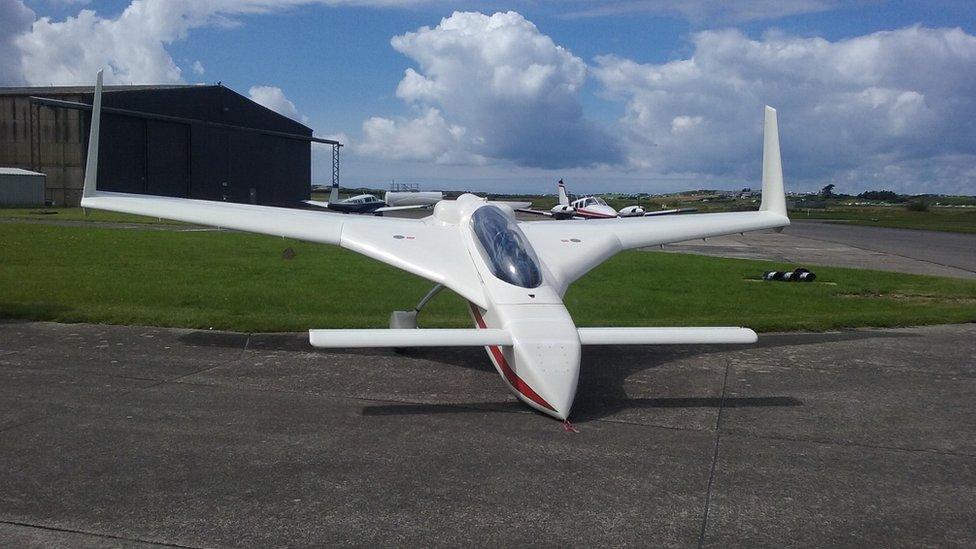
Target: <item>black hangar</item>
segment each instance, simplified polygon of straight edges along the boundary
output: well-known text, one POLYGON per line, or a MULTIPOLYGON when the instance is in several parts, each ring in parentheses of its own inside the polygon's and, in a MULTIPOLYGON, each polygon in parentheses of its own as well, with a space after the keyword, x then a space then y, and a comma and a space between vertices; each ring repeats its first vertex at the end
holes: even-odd
MULTIPOLYGON (((145 86, 106 86, 104 94, 99 158, 98 187, 103 190, 234 202, 284 205, 297 204, 311 197, 311 147, 314 142, 333 146, 333 177, 337 177, 339 142, 313 137, 313 129, 260 105, 222 85, 149 85, 145 86)), ((0 88, 0 166, 25 169, 46 174, 45 201, 54 206, 78 206, 82 191, 93 88, 89 87, 0 88)))

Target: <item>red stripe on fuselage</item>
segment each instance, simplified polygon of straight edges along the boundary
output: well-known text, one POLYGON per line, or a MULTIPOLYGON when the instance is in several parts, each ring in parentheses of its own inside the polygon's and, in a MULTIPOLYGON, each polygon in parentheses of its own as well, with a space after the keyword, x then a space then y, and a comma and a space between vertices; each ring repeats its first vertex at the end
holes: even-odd
MULTIPOLYGON (((501 370, 506 380, 519 392, 527 398, 539 405, 550 410, 555 411, 555 409, 537 393, 514 372, 508 363, 501 349, 497 346, 486 346, 494 360, 501 370)), ((468 302, 479 329, 485 329, 487 326, 478 308, 475 304, 468 302)))

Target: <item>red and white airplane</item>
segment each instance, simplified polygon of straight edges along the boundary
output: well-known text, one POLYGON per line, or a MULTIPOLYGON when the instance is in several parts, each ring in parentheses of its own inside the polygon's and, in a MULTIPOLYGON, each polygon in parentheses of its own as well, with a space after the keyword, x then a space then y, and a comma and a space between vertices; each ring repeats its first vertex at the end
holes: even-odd
POLYGON ((627 206, 618 211, 606 203, 602 198, 595 196, 583 196, 571 201, 568 196, 564 182, 560 179, 557 184, 558 204, 548 211, 525 208, 518 209, 517 211, 561 219, 605 219, 635 217, 643 217, 695 212, 696 208, 682 208, 647 211, 640 205, 627 206))
POLYGON ((631 219, 621 218, 589 223, 567 220, 519 222, 512 208, 467 193, 452 201, 438 201, 430 216, 420 219, 346 215, 327 212, 102 191, 97 189, 102 83, 101 71, 96 81, 82 207, 143 215, 340 246, 430 280, 435 284, 429 296, 446 286, 467 301, 474 329, 417 329, 415 316, 428 297, 411 312, 393 313, 389 329, 325 329, 308 331, 312 347, 483 346, 508 389, 530 407, 560 420, 569 417, 576 393, 582 345, 753 343, 758 338, 752 330, 739 327, 683 327, 655 328, 577 327, 562 300, 568 286, 590 270, 622 250, 755 230, 778 228, 788 225, 775 110, 766 106, 763 157, 763 198, 758 211, 699 214, 631 219))

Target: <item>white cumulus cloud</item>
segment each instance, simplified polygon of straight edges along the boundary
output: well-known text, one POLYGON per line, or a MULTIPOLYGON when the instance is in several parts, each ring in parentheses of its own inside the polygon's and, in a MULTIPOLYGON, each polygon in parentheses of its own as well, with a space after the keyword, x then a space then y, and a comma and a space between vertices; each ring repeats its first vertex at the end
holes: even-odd
POLYGON ((35 13, 20 0, 0 0, 0 85, 19 85, 25 82, 19 49, 16 42, 18 36, 29 31, 35 18, 35 13))
POLYGON ((599 56, 594 73, 607 97, 626 101, 626 114, 619 122, 626 137, 630 165, 659 173, 691 173, 716 178, 755 179, 760 163, 759 150, 763 103, 778 107, 786 176, 811 182, 836 182, 841 189, 886 186, 917 192, 976 192, 971 166, 976 159, 976 126, 968 122, 976 116, 976 38, 960 29, 930 29, 916 26, 837 41, 770 34, 757 41, 735 30, 704 31, 693 35, 694 50, 690 57, 662 64, 643 64, 613 56, 599 56))
POLYGON ((567 4, 570 11, 563 17, 572 18, 616 16, 638 13, 648 13, 675 16, 695 22, 713 21, 739 22, 774 19, 801 14, 826 11, 836 8, 842 3, 838 0, 686 0, 681 1, 669 0, 585 0, 576 10, 571 4, 567 4))
POLYGON ((255 102, 276 112, 283 115, 306 124, 308 123, 308 117, 300 113, 297 108, 291 100, 289 100, 281 88, 274 86, 263 86, 252 86, 248 92, 248 97, 255 102))
POLYGON ((35 21, 30 31, 15 38, 22 59, 24 80, 31 84, 43 85, 50 84, 62 85, 88 83, 98 69, 104 67, 106 81, 113 83, 166 83, 182 81, 182 72, 166 50, 166 45, 185 36, 189 29, 206 24, 213 14, 203 7, 205 3, 195 4, 178 0, 170 3, 151 0, 135 0, 115 18, 103 18, 88 8, 60 22, 43 16, 35 21))
POLYGON ((437 108, 430 108, 421 116, 410 119, 403 118, 395 120, 381 117, 372 117, 363 123, 363 143, 355 148, 360 155, 375 156, 397 160, 431 160, 440 164, 485 164, 487 159, 469 151, 476 145, 467 139, 465 128, 447 123, 437 108))
POLYGON ((105 17, 90 9, 82 9, 77 15, 58 21, 48 17, 35 18, 35 14, 24 5, 23 0, 0 0, 0 85, 25 82, 34 85, 73 85, 90 83, 96 70, 105 67, 105 82, 123 84, 166 83, 183 82, 183 71, 167 51, 167 46, 184 38, 190 30, 202 27, 225 27, 239 25, 238 16, 282 11, 304 4, 372 6, 382 7, 417 4, 424 0, 134 0, 116 17, 105 17))
POLYGON ((419 111, 415 119, 372 118, 363 124, 364 138, 358 152, 381 157, 449 162, 482 162, 486 159, 509 161, 522 166, 554 168, 612 163, 622 159, 615 138, 583 116, 579 93, 587 75, 587 65, 516 12, 485 14, 456 12, 433 28, 427 27, 392 38, 392 47, 417 62, 419 70, 408 68, 395 93, 419 111), (420 136, 432 137, 432 143, 420 143, 420 136))

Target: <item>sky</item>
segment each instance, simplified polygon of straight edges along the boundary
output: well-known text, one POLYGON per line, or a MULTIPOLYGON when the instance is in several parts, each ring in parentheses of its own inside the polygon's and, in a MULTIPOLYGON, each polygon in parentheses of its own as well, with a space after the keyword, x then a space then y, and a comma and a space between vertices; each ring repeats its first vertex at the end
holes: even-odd
MULTIPOLYGON (((760 185, 763 104, 777 108, 787 190, 811 192, 831 183, 842 193, 884 188, 905 193, 976 194, 976 4, 970 0, 891 1, 879 0, 535 0, 474 2, 437 0, 0 0, 0 86, 90 84, 102 66, 108 83, 129 84, 218 82, 314 129, 316 135, 342 141, 342 185, 384 187, 394 180, 427 188, 503 192, 548 192, 561 177, 573 192, 662 192, 701 188, 733 189, 760 185)), ((331 182, 331 149, 313 146, 313 183, 331 182)))

